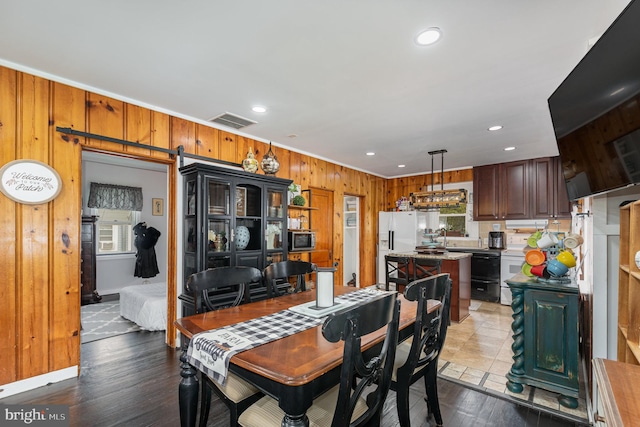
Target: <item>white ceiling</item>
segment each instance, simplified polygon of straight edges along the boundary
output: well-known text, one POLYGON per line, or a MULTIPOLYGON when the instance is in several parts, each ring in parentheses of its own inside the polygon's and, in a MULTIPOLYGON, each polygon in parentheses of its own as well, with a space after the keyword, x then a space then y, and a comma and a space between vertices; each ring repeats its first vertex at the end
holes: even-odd
POLYGON ((0 9, 0 64, 201 122, 228 111, 259 122, 239 131, 253 138, 278 145, 386 177, 431 172, 430 150, 447 149, 443 168, 454 169, 558 154, 546 100, 587 52, 589 40, 602 34, 627 4, 629 0, 545 0, 531 1, 497 0, 474 1, 396 0, 270 0, 108 0, 3 0, 0 9), (431 47, 418 47, 412 40, 420 30, 434 26, 441 28, 443 39, 431 47), (252 105, 265 105, 269 110, 262 114, 251 112, 252 105), (487 132, 487 127, 497 124, 505 126, 500 132, 487 132), (518 147, 512 152, 502 151, 507 146, 518 147))

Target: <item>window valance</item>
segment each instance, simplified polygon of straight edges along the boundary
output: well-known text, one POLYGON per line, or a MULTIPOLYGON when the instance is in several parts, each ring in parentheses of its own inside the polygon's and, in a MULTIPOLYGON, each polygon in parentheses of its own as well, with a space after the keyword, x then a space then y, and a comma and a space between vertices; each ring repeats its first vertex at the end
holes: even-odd
POLYGON ((138 187, 132 187, 108 184, 94 183, 90 183, 90 191, 88 203, 89 208, 115 209, 137 211, 142 211, 143 201, 142 188, 138 187))

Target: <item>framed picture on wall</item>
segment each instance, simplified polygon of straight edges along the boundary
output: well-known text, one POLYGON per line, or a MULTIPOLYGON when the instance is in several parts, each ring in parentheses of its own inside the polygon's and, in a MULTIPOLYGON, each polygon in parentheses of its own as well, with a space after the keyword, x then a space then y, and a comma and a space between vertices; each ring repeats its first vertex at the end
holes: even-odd
POLYGON ((247 192, 246 188, 240 187, 236 187, 236 216, 246 216, 246 192, 247 192))
POLYGON ((155 216, 161 216, 163 215, 164 207, 164 200, 161 198, 153 198, 152 201, 152 215, 155 216))

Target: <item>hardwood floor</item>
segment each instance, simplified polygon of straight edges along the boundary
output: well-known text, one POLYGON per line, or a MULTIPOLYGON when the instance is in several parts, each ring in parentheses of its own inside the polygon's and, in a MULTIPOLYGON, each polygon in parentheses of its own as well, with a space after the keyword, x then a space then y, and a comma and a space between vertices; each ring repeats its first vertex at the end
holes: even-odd
MULTIPOLYGON (((167 347, 164 343, 164 332, 152 332, 140 331, 92 342, 82 345, 82 367, 80 377, 53 384, 3 399, 0 404, 63 404, 70 405, 71 426, 125 426, 129 427, 148 426, 179 426, 178 400, 179 366, 179 351, 167 347)), ((466 388, 450 381, 438 380, 441 409, 445 425, 458 427, 473 426, 533 426, 556 427, 577 425, 501 399, 466 388)), ((425 427, 433 425, 433 417, 426 421, 426 404, 422 398, 424 394, 424 384, 418 381, 412 390, 411 422, 413 427, 425 427)), ((226 427, 228 423, 228 410, 214 395, 208 427, 226 427)), ((384 410, 382 427, 394 427, 398 425, 394 393, 390 392, 384 410)))

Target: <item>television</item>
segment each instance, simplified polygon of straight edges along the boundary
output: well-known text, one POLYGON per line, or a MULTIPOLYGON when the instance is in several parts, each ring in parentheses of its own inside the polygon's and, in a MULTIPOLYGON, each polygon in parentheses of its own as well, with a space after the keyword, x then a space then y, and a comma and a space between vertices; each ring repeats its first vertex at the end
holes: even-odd
POLYGON ((632 0, 613 23, 548 99, 548 103, 558 148, 568 195, 571 201, 640 183, 640 0, 632 0))

